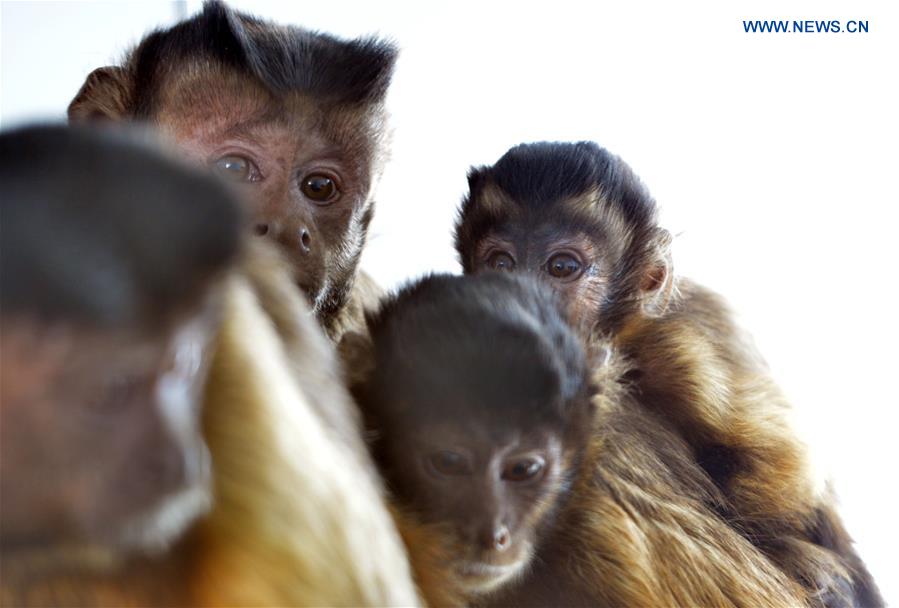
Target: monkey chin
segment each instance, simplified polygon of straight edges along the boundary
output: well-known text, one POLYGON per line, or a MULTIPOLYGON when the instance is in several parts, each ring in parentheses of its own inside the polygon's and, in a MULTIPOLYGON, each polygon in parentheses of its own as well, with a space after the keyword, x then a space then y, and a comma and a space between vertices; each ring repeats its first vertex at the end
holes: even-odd
POLYGON ((459 581, 465 592, 472 595, 483 595, 492 593, 521 575, 530 562, 531 552, 528 546, 519 552, 520 556, 512 562, 500 565, 483 561, 467 560, 457 562, 455 569, 459 577, 459 581))
POLYGON ((119 540, 120 548, 151 556, 162 553, 179 538, 192 523, 210 511, 212 504, 211 479, 187 486, 162 501, 153 508, 130 519, 121 529, 119 540))

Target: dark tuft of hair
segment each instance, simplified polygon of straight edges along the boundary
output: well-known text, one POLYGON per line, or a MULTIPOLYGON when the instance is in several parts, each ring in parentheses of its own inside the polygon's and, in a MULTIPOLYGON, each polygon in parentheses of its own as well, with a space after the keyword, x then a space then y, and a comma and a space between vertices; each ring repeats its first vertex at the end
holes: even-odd
POLYGON ((390 408, 402 408, 401 403, 429 405, 419 410, 403 410, 399 415, 435 419, 465 420, 468 414, 478 420, 488 417, 505 421, 501 428, 521 428, 537 421, 563 425, 572 419, 571 403, 583 403, 588 390, 587 365, 583 348, 563 318, 552 290, 532 277, 502 273, 485 273, 473 276, 433 275, 406 286, 386 300, 378 312, 369 314, 367 320, 374 347, 376 370, 371 379, 374 401, 390 408))
POLYGON ((631 225, 644 225, 655 221, 656 205, 649 192, 633 171, 621 158, 592 142, 583 141, 575 143, 561 142, 544 142, 521 144, 510 149, 491 167, 472 168, 468 177, 471 190, 469 201, 476 200, 481 188, 490 180, 522 206, 538 208, 546 207, 560 200, 575 197, 599 186, 604 195, 631 225))
MULTIPOLYGON (((206 1, 200 13, 168 29, 158 30, 147 37, 136 50, 133 57, 138 87, 145 89, 136 99, 153 99, 152 91, 145 90, 156 85, 156 66, 174 65, 191 58, 208 58, 251 75, 270 91, 279 95, 295 92, 311 95, 333 103, 373 103, 383 99, 390 82, 398 51, 392 43, 372 37, 347 40, 295 26, 280 26, 233 10, 217 0, 206 1)), ((137 110, 137 115, 150 113, 150 107, 137 110)))
POLYGON ((32 314, 50 321, 63 320, 107 326, 160 322, 194 303, 210 280, 226 268, 238 253, 244 223, 240 208, 221 184, 153 151, 124 134, 58 126, 40 126, 20 129, 0 135, 0 214, 2 230, 0 261, 0 300, 3 314, 32 314))

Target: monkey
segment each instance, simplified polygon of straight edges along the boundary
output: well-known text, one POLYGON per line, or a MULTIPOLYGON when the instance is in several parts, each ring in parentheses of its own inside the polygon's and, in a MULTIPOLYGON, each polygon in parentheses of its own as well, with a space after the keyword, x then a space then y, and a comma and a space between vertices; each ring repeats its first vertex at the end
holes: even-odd
POLYGON ((881 606, 882 598, 835 510, 833 494, 814 483, 805 447, 786 422, 789 404, 771 378, 767 365, 735 321, 728 306, 719 295, 673 274, 669 233, 658 224, 656 202, 626 163, 592 142, 564 143, 546 142, 514 146, 492 166, 473 167, 468 174, 469 191, 459 209, 454 240, 464 274, 493 270, 537 274, 562 296, 569 318, 586 340, 605 335, 631 364, 629 374, 636 402, 666 418, 690 446, 692 456, 727 498, 718 507, 733 528, 750 540, 805 589, 803 604, 833 606, 881 606))
POLYGON ((717 509, 727 500, 708 474, 695 461, 690 444, 670 418, 634 399, 628 364, 612 344, 596 338, 586 350, 569 324, 553 290, 532 276, 491 271, 468 276, 430 275, 384 300, 380 309, 367 315, 370 339, 357 341, 354 352, 369 368, 351 385, 366 421, 374 456, 399 506, 427 525, 441 527, 448 546, 450 581, 461 600, 475 606, 727 606, 802 606, 803 590, 725 519, 717 509))
POLYGON ((0 135, 0 217, 3 227, 0 256, 0 564, 0 606, 419 605, 408 561, 361 437, 355 408, 341 380, 335 352, 294 283, 289 266, 272 244, 247 237, 245 212, 225 185, 125 134, 53 125, 25 128, 0 135))
POLYGON ((372 194, 384 162, 388 133, 384 101, 398 52, 394 44, 374 38, 346 40, 292 26, 276 25, 230 9, 223 3, 213 0, 204 3, 202 12, 171 27, 148 33, 120 64, 93 70, 67 108, 72 123, 141 122, 164 132, 189 159, 230 181, 252 210, 251 232, 279 245, 293 268, 295 284, 306 294, 321 325, 335 342, 346 329, 364 327, 363 310, 374 305, 382 292, 375 282, 357 269, 374 209, 372 194))
MULTIPOLYGON (((391 42, 374 38, 346 40, 296 27, 273 24, 233 10, 220 2, 208 1, 199 15, 148 35, 117 65, 94 69, 68 107, 71 123, 141 122, 167 135, 187 158, 230 182, 252 211, 251 231, 264 242, 276 242, 291 264, 294 282, 307 297, 318 321, 335 345, 346 331, 365 328, 363 312, 376 304, 383 292, 366 273, 356 271, 374 209, 372 194, 384 162, 389 137, 385 99, 399 51, 391 42)), ((282 335, 292 335, 287 355, 294 372, 314 378, 304 392, 323 419, 345 418, 343 411, 329 411, 331 383, 319 383, 306 368, 321 365, 308 357, 322 355, 317 348, 303 345, 309 331, 303 328, 297 337, 291 309, 268 311, 282 335)), ((432 563, 440 564, 441 554, 424 541, 431 534, 394 512, 402 536, 419 538, 415 567, 420 573, 432 563)), ((342 429, 346 443, 367 456, 354 424, 330 420, 342 429)), ((421 586, 424 597, 443 602, 438 574, 419 576, 433 582, 421 586)), ((260 286, 280 294, 284 281, 260 286)))

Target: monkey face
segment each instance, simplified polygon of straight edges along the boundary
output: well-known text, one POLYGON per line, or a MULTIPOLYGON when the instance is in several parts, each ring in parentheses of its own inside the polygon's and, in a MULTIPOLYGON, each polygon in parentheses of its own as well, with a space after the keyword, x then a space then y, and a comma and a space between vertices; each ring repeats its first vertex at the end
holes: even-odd
POLYGON ((453 568, 470 592, 479 593, 490 591, 522 573, 533 555, 539 532, 564 485, 566 466, 560 433, 545 427, 521 434, 497 431, 502 426, 498 423, 464 428, 448 424, 420 429, 393 441, 394 449, 406 452, 402 459, 409 464, 396 472, 395 482, 402 487, 402 493, 425 521, 445 525, 453 542, 456 558, 453 568), (410 438, 417 438, 410 447, 407 443, 410 438))
POLYGON ((488 269, 529 272, 544 279, 560 294, 573 322, 590 332, 600 323, 609 331, 631 314, 663 308, 670 290, 669 234, 657 225, 655 202, 626 164, 593 143, 583 142, 574 144, 556 143, 523 144, 508 151, 494 166, 475 169, 469 174, 470 193, 463 202, 456 228, 456 247, 466 274, 488 269))
POLYGON ((566 234, 561 227, 556 227, 549 223, 539 227, 529 224, 517 225, 507 225, 490 233, 477 243, 473 260, 473 272, 492 270, 511 272, 527 272, 543 280, 558 293, 568 312, 569 321, 576 327, 587 326, 596 323, 599 305, 607 295, 617 263, 617 252, 611 251, 595 238, 583 233, 566 234))
POLYGON ((209 505, 209 458, 199 430, 199 407, 212 325, 211 311, 203 310, 160 332, 148 332, 58 324, 48 328, 26 318, 3 320, 2 367, 3 372, 0 477, 3 498, 2 523, 4 549, 33 545, 87 546, 114 556, 122 552, 156 550, 165 546, 209 505))
POLYGON ((205 166, 234 185, 252 212, 250 231, 257 236, 274 241, 292 265, 296 282, 309 299, 314 311, 323 318, 342 305, 360 255, 372 210, 369 199, 378 146, 371 122, 377 122, 372 114, 329 105, 298 95, 277 98, 239 76, 226 74, 217 77, 201 76, 181 78, 174 87, 173 101, 162 106, 156 119, 193 162, 205 166))

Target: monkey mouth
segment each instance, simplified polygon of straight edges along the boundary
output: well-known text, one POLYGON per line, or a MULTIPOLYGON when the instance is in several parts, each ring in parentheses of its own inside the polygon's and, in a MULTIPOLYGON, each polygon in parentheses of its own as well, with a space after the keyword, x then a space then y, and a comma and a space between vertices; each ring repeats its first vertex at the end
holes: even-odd
POLYGON ((321 280, 317 277, 300 276, 295 278, 295 284, 304 295, 310 307, 314 307, 324 291, 324 286, 321 280))
POLYGON ((460 562, 455 569, 462 579, 462 583, 469 591, 481 593, 489 592, 517 576, 522 570, 526 560, 522 559, 509 564, 499 565, 476 561, 470 561, 460 562))

